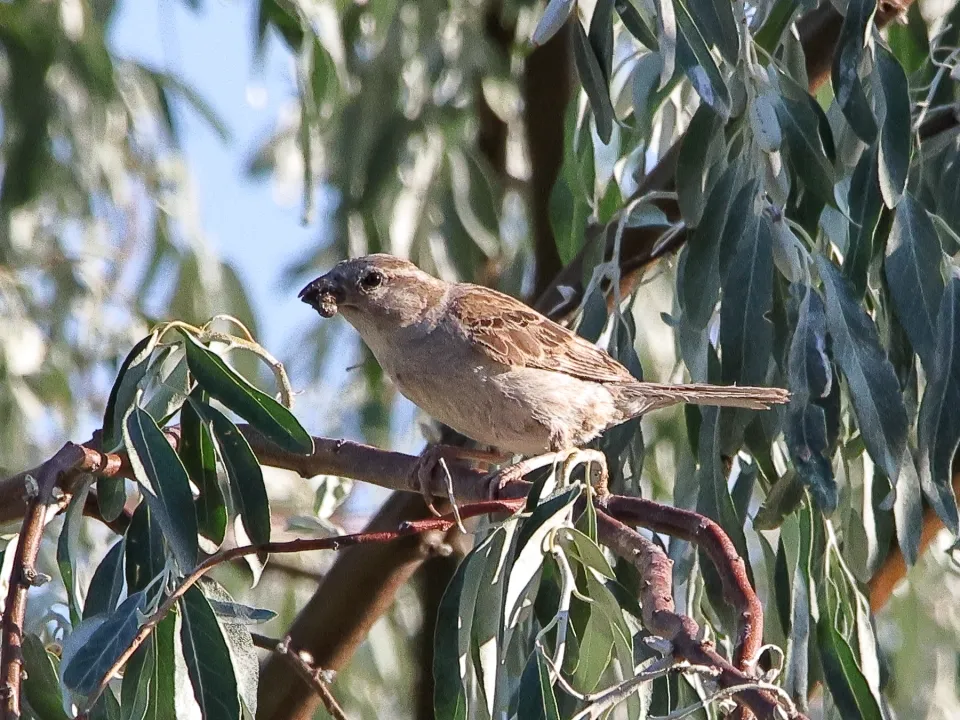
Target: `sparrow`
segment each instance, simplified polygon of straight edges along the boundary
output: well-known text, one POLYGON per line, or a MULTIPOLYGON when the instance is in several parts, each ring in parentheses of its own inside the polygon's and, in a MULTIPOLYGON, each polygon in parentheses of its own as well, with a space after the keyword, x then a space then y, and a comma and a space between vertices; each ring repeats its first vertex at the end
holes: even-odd
POLYGON ((423 271, 410 262, 384 253, 344 260, 303 288, 298 297, 327 319, 339 313, 354 327, 399 391, 429 415, 476 442, 508 454, 528 456, 581 448, 608 429, 650 411, 680 403, 725 406, 762 410, 789 400, 789 392, 779 388, 693 384, 673 385, 639 381, 605 351, 510 296, 479 285, 446 282, 423 271))

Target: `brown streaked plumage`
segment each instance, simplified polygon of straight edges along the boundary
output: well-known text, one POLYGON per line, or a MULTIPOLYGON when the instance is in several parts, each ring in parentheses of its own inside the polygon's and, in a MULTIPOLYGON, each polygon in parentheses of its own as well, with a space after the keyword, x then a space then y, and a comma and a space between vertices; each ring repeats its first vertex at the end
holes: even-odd
POLYGON ((404 395, 432 416, 478 442, 514 454, 528 455, 583 446, 607 429, 649 411, 682 402, 761 409, 789 400, 788 391, 777 388, 701 385, 668 385, 636 381, 624 367, 601 349, 507 295, 477 285, 447 283, 421 271, 411 263, 389 255, 371 255, 342 262, 303 289, 299 297, 327 318, 339 311, 356 328, 386 372, 404 395))

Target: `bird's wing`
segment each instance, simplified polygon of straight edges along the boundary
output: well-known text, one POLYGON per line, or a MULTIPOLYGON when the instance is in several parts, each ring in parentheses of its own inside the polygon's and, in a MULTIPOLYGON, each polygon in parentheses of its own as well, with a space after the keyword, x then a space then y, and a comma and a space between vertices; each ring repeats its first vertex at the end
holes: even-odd
POLYGON ((459 321, 460 328, 478 351, 497 362, 509 366, 537 368, 559 372, 583 379, 599 382, 624 382, 635 380, 627 369, 598 347, 542 315, 514 298, 490 289, 475 285, 463 284, 456 287, 449 302, 453 314, 459 321))

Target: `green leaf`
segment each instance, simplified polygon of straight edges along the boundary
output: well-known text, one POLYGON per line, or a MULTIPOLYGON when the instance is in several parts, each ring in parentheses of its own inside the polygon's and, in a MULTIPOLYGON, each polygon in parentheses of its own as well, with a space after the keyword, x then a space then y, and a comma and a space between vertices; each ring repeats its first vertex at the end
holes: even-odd
POLYGON ((531 720, 560 720, 560 715, 546 662, 538 649, 531 654, 524 669, 520 682, 518 709, 518 717, 531 720))
POLYGON ((908 425, 907 416, 896 375, 879 341, 876 326, 856 301, 851 287, 832 263, 822 256, 817 256, 817 264, 826 292, 827 318, 828 329, 833 340, 836 360, 846 379, 862 436, 869 454, 895 486, 906 442, 908 425))
POLYGON ((110 548, 97 568, 90 583, 88 590, 83 612, 83 618, 87 619, 96 615, 113 612, 122 593, 124 582, 125 539, 121 539, 110 548))
POLYGON ((125 574, 129 592, 135 592, 143 589, 164 570, 166 563, 163 542, 163 531, 154 513, 146 502, 141 502, 134 513, 126 533, 126 551, 125 574))
POLYGON ((267 609, 252 607, 238 603, 210 599, 209 603, 215 614, 226 621, 232 620, 241 625, 256 625, 268 622, 277 616, 277 612, 267 609))
POLYGON ((187 367, 184 353, 177 347, 171 346, 156 355, 148 370, 150 381, 144 394, 145 400, 141 400, 141 407, 162 426, 180 409, 189 392, 187 367))
POLYGON ((613 52, 613 10, 614 0, 597 0, 594 6, 594 11, 589 25, 588 38, 590 45, 597 60, 606 83, 609 87, 612 72, 613 52))
POLYGON ((238 514, 251 543, 257 544, 269 542, 271 533, 270 510, 261 467, 247 440, 227 417, 217 409, 197 401, 192 401, 193 407, 202 418, 210 423, 218 449, 229 479, 232 494, 238 506, 238 514))
POLYGON ((79 625, 81 615, 78 594, 78 579, 75 575, 76 563, 80 550, 78 546, 80 526, 82 522, 84 507, 90 486, 90 481, 84 481, 75 493, 68 508, 57 546, 57 562, 66 591, 71 622, 73 626, 79 625))
POLYGON ((819 653, 824 672, 824 676, 834 701, 843 718, 861 718, 865 720, 882 720, 883 715, 858 664, 852 649, 842 635, 834 628, 830 619, 824 613, 817 624, 817 634, 819 653))
MULTIPOLYGON (((683 135, 675 172, 677 192, 677 199, 681 212, 688 227, 697 227, 704 212, 710 190, 708 183, 710 172, 713 168, 713 161, 722 160, 722 153, 725 148, 722 130, 724 125, 718 115, 712 111, 709 105, 703 104, 698 107, 683 135)), ((716 220, 722 222, 724 216, 714 215, 708 217, 712 226, 716 220)))
MULTIPOLYGON (((752 208, 754 196, 746 193, 740 194, 750 201, 743 214, 729 218, 724 229, 724 236, 730 233, 740 236, 739 243, 729 262, 729 268, 723 283, 723 297, 720 307, 720 321, 719 342, 721 350, 721 378, 725 384, 764 385, 772 353, 773 327, 767 316, 772 309, 773 287, 773 232, 769 218, 764 214, 758 215, 752 208)), ((742 442, 743 432, 754 415, 753 411, 727 408, 721 414, 724 418, 724 451, 734 451, 742 442)), ((755 191, 756 187, 752 182, 746 187, 755 191)))
MULTIPOLYGON (((171 96, 179 96, 206 122, 208 126, 224 143, 231 139, 231 133, 225 122, 207 102, 205 98, 195 89, 182 79, 170 73, 151 69, 140 64, 141 69, 153 80, 159 92, 169 105, 171 96)), ((174 138, 178 142, 178 129, 174 123, 168 126, 174 138)), ((170 115, 171 121, 174 116, 170 115)))
POLYGON ((726 0, 687 0, 687 5, 692 19, 703 34, 703 38, 708 46, 716 46, 725 60, 733 66, 738 65, 740 50, 740 32, 733 13, 734 4, 726 0))
POLYGON ((935 226, 919 202, 906 193, 896 209, 887 242, 884 270, 896 314, 923 366, 929 373, 937 348, 937 317, 944 288, 941 272, 943 257, 940 241, 935 226))
POLYGON ((756 43, 768 53, 772 53, 778 46, 784 31, 790 24, 801 3, 796 0, 776 0, 760 28, 754 36, 756 43))
MULTIPOLYGON (((199 492, 198 497, 194 500, 199 532, 217 547, 221 545, 225 536, 228 518, 224 497, 219 484, 215 447, 208 428, 202 423, 191 401, 182 407, 180 416, 181 438, 179 449, 179 455, 189 476, 197 487, 199 492)), ((197 400, 203 402, 202 392, 197 400)))
POLYGON ((575 62, 582 86, 585 90, 595 117, 597 134, 604 144, 608 144, 611 139, 615 115, 603 70, 591 46, 580 21, 572 22, 573 30, 573 45, 575 62))
POLYGON ((656 50, 660 47, 656 34, 635 6, 631 0, 615 0, 614 6, 624 26, 633 37, 650 50, 656 50))
POLYGON ((129 596, 113 613, 109 615, 90 636, 88 641, 71 656, 63 670, 62 680, 66 686, 82 695, 89 695, 95 690, 112 665, 131 644, 140 627, 140 617, 146 606, 147 596, 141 591, 129 596))
POLYGON ((124 479, 120 477, 101 477, 96 482, 98 508, 104 521, 111 522, 117 519, 123 511, 126 503, 126 488, 124 479))
POLYGON ((912 450, 908 446, 900 471, 893 508, 898 542, 908 568, 913 565, 920 553, 921 533, 923 526, 923 505, 920 479, 912 450))
POLYGON ((178 602, 182 616, 180 635, 184 659, 196 699, 205 720, 238 720, 241 712, 237 681, 228 646, 214 612, 200 588, 193 585, 178 602))
POLYGON ((276 615, 270 611, 252 608, 236 603, 223 587, 209 578, 204 578, 201 584, 208 601, 216 614, 228 646, 241 701, 250 716, 256 717, 258 702, 259 672, 259 662, 250 632, 245 625, 255 622, 262 622, 276 615))
POLYGON ((960 439, 960 279, 954 277, 943 292, 937 319, 937 345, 918 415, 917 428, 920 457, 919 467, 921 483, 925 494, 939 516, 955 535, 960 529, 956 500, 952 488, 952 465, 960 439))
MULTIPOLYGON (((130 408, 134 404, 139 383, 145 376, 150 360, 159 338, 158 334, 155 332, 138 341, 122 363, 108 399, 104 415, 103 424, 102 446, 105 451, 113 451, 120 447, 123 441, 122 432, 123 420, 130 408)), ((116 519, 117 515, 106 519, 111 520, 116 519)))
POLYGON ((881 128, 879 146, 879 178, 880 186, 886 206, 892 209, 899 203, 905 189, 910 165, 912 119, 908 83, 906 75, 898 60, 880 43, 876 43, 876 70, 885 110, 881 128))
POLYGON ((805 91, 792 86, 792 81, 784 76, 779 76, 781 87, 784 91, 776 105, 777 116, 780 122, 784 142, 790 162, 808 192, 825 204, 832 206, 836 205, 833 195, 834 173, 820 129, 821 125, 817 112, 819 108, 805 91))
POLYGON ((21 650, 25 671, 23 681, 23 694, 30 707, 37 715, 40 720, 67 720, 68 716, 63 709, 61 698, 61 690, 53 658, 47 651, 40 639, 32 633, 27 633, 22 636, 21 650))
POLYGON ((850 281, 859 298, 866 292, 868 267, 873 256, 873 237, 879 221, 882 207, 882 198, 880 192, 876 148, 869 148, 863 152, 852 175, 848 195, 849 221, 849 240, 843 263, 843 273, 850 281))
POLYGON ((188 476, 178 456, 152 418, 147 412, 135 406, 131 410, 124 423, 124 436, 130 462, 136 478, 142 487, 145 499, 156 516, 163 530, 163 536, 185 572, 195 566, 198 550, 197 523, 188 476))
POLYGON ((812 287, 802 286, 803 294, 788 359, 788 375, 791 398, 787 411, 785 437, 790 457, 801 481, 810 488, 817 505, 828 515, 835 510, 838 502, 837 487, 829 457, 829 443, 827 437, 825 411, 816 401, 830 394, 832 382, 832 367, 826 352, 826 311, 822 300, 812 287))
POLYGON ((550 0, 547 5, 532 35, 532 43, 536 46, 542 45, 551 39, 563 26, 569 18, 576 4, 576 0, 550 0))
POLYGON ((832 82, 836 99, 845 117, 856 134, 867 144, 872 144, 877 134, 876 122, 859 75, 859 70, 876 11, 876 0, 850 0, 841 28, 832 68, 832 82))
POLYGON ((485 561, 485 555, 496 533, 492 533, 464 558, 446 589, 438 609, 434 644, 435 648, 433 669, 435 686, 434 697, 435 717, 453 720, 465 720, 468 716, 467 696, 464 689, 464 684, 472 666, 469 644, 474 616, 473 612, 485 561), (468 648, 466 652, 461 649, 465 637, 468 648), (467 608, 468 612, 464 613, 461 608, 467 608))
POLYGON ((171 613, 161 621, 144 643, 134 652, 126 666, 121 688, 121 704, 124 720, 169 720, 176 717, 176 707, 177 685, 175 679, 174 643, 177 617, 171 613))
POLYGON ((722 254, 723 240, 728 234, 732 238, 743 228, 736 221, 743 217, 737 213, 747 201, 752 205, 755 195, 739 184, 742 174, 741 165, 735 164, 727 167, 710 192, 702 214, 712 221, 703 223, 689 234, 682 267, 678 271, 678 299, 684 315, 694 328, 705 328, 710 320, 719 296, 721 277, 720 269, 722 254), (727 231, 728 223, 732 228, 727 231))
POLYGON ((728 88, 698 26, 692 19, 686 6, 678 0, 673 2, 679 36, 676 55, 678 64, 683 68, 692 85, 704 102, 711 106, 718 115, 725 121, 731 116, 731 100, 728 88))
POLYGON ((313 440, 289 410, 269 396, 255 388, 238 375, 217 355, 201 345, 190 334, 184 334, 187 360, 191 372, 201 388, 252 425, 280 447, 291 452, 309 454, 313 452, 313 440))

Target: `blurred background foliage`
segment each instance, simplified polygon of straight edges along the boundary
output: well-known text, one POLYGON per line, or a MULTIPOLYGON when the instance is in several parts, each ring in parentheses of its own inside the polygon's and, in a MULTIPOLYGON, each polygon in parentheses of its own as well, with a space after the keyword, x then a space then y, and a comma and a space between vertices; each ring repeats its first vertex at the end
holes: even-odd
MULTIPOLYGON (((529 299, 537 299, 597 228, 675 227, 651 201, 625 209, 679 136, 693 137, 678 169, 679 206, 688 228, 715 222, 708 199, 731 155, 762 171, 762 189, 813 239, 806 251, 832 244, 848 257, 843 267, 882 331, 884 349, 896 363, 912 424, 919 400, 914 338, 896 320, 874 256, 850 253, 868 223, 889 234, 894 219, 879 188, 871 195, 853 190, 868 171, 870 121, 892 113, 883 78, 857 90, 848 73, 835 76, 845 92, 842 110, 829 83, 819 89, 817 110, 790 92, 807 84, 802 44, 791 22, 818 3, 768 0, 743 4, 762 67, 774 56, 782 76, 775 90, 743 80, 743 36, 718 3, 427 0, 254 0, 248 48, 252 73, 273 43, 289 59, 289 106, 260 145, 245 148, 247 179, 267 178, 297 192, 301 219, 319 232, 295 256, 274 258, 286 277, 282 292, 293 296, 304 281, 342 257, 380 251, 403 255, 446 278, 481 282, 529 299), (786 106, 763 108, 764 92, 787 96, 786 106), (814 151, 804 156, 800 141, 813 139, 814 151)), ((122 5, 108 0, 16 0, 0 3, 3 180, 0 192, 0 469, 6 475, 37 463, 67 438, 83 440, 97 427, 119 360, 161 317, 200 322, 219 312, 238 316, 255 333, 277 322, 270 307, 253 307, 247 284, 207 238, 177 118, 180 112, 197 114, 228 144, 231 126, 173 71, 121 56, 111 48, 111 23, 122 5)), ((910 83, 907 113, 910 190, 924 209, 936 215, 939 241, 950 256, 957 247, 956 72, 959 16, 952 3, 922 0, 882 33, 910 83)), ((875 620, 885 698, 899 717, 947 717, 959 710, 960 587, 945 530, 875 620)), ((340 321, 321 323, 306 314, 291 323, 289 350, 278 354, 303 392, 296 409, 310 430, 414 451, 422 442, 419 414, 393 391, 354 334, 340 321)), ((424 613, 438 602, 435 576, 425 572, 405 589, 333 687, 351 717, 423 717, 424 613)), ((603 338, 655 380, 712 379, 702 336, 714 304, 704 310, 689 293, 702 288, 688 251, 649 274, 627 306, 627 337, 603 338)), ((871 481, 874 470, 845 395, 837 523, 847 533, 844 554, 862 583, 879 567, 896 538, 884 480, 871 481)), ((696 506, 697 427, 678 409, 643 419, 643 435, 618 438, 620 487, 684 506, 696 506)), ((348 487, 332 477, 302 482, 278 472, 268 476, 275 529, 292 535, 335 525, 357 530, 381 496, 360 492, 341 505, 348 487)), ((217 576, 238 599, 279 612, 263 632, 281 634, 310 596, 331 558, 319 554, 284 558, 267 567, 278 579, 249 590, 244 569, 217 576)), ((768 641, 786 644, 789 632, 774 613, 775 549, 751 532, 750 547, 769 614, 768 641)), ((755 513, 777 481, 743 458, 738 506, 755 513)), ((694 607, 703 588, 692 577, 696 558, 683 543, 671 543, 680 594, 694 607)), ((113 537, 96 523, 86 523, 82 537, 89 554, 80 573, 89 578, 113 537)), ((865 28, 850 21, 841 40, 864 76, 890 65, 861 58, 865 28)), ((30 604, 34 626, 64 611, 62 589, 50 586, 30 604)), ((597 340, 607 320, 596 296, 578 317, 580 332, 597 340)), ((184 0, 200 22, 214 0, 184 0)), ((787 251, 774 258, 783 276, 797 272, 787 251)), ((589 257, 580 281, 587 286, 600 257, 589 257)), ((43 565, 56 567, 52 547, 43 565)))

